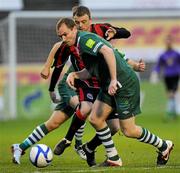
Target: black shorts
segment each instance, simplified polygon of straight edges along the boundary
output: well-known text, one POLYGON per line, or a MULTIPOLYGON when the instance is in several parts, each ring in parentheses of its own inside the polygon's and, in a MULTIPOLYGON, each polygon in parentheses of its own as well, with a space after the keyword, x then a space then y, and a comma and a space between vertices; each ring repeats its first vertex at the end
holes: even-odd
POLYGON ((94 103, 94 101, 95 101, 100 89, 98 88, 92 87, 87 84, 86 83, 86 82, 79 80, 75 80, 75 87, 79 89, 77 91, 78 93, 80 102, 82 101, 86 101, 94 103))
POLYGON ((175 75, 177 76, 165 77, 164 80, 167 91, 172 91, 176 92, 178 87, 179 77, 179 75, 175 75))
POLYGON ((107 118, 107 120, 115 119, 119 119, 118 115, 119 114, 115 112, 117 111, 113 110, 109 115, 107 118))
MULTIPOLYGON (((101 89, 97 88, 91 87, 86 84, 86 82, 78 80, 75 80, 75 87, 78 88, 78 93, 80 102, 83 101, 87 101, 93 103, 95 102, 93 101, 95 101, 98 94, 100 90, 101 89)), ((108 117, 107 120, 116 119, 118 118, 118 112, 117 114, 115 110, 113 110, 108 117)))

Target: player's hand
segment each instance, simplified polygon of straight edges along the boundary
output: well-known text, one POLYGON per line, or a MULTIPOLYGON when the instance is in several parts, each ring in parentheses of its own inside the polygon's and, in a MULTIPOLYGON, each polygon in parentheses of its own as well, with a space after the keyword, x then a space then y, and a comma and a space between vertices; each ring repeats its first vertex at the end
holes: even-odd
POLYGON ((50 91, 49 94, 51 99, 53 103, 57 103, 60 102, 60 99, 57 98, 55 92, 54 91, 50 91))
POLYGON ((112 96, 116 94, 117 89, 122 87, 122 85, 120 84, 121 83, 116 80, 111 80, 110 85, 109 83, 108 94, 112 96))
POLYGON ((140 59, 138 63, 138 71, 140 72, 144 72, 146 68, 146 65, 143 59, 140 59))
POLYGON ((67 76, 66 82, 73 90, 77 90, 76 89, 74 85, 75 78, 75 74, 76 73, 73 72, 69 73, 68 78, 67 76))
POLYGON ((113 38, 116 33, 116 30, 114 29, 115 28, 109 27, 105 34, 106 38, 107 42, 108 41, 113 38))
POLYGON ((44 67, 41 72, 40 75, 43 79, 48 79, 48 78, 50 74, 50 69, 44 67))

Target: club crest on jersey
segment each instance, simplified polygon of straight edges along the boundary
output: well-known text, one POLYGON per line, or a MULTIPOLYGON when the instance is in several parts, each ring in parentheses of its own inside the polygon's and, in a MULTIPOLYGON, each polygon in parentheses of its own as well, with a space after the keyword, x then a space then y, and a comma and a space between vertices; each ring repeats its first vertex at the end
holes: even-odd
POLYGON ((90 39, 89 38, 85 44, 87 47, 92 48, 94 46, 95 42, 94 40, 90 39))
POLYGON ((88 98, 91 100, 93 100, 93 96, 90 92, 89 94, 88 92, 87 97, 88 98))

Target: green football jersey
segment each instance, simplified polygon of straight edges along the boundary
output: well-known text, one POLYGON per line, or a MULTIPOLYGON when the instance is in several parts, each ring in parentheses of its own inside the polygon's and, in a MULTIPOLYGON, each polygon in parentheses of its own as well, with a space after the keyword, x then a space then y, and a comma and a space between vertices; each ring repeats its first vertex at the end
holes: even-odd
POLYGON ((83 61, 86 68, 92 76, 96 76, 100 82, 100 86, 107 89, 109 85, 110 79, 110 75, 108 67, 106 62, 103 56, 99 51, 103 45, 105 45, 113 49, 115 56, 116 60, 117 78, 119 82, 120 82, 122 86, 126 85, 127 82, 129 78, 131 78, 135 74, 131 75, 135 72, 129 66, 124 58, 123 59, 124 55, 118 51, 119 50, 113 48, 113 47, 109 42, 95 34, 88 32, 78 31, 76 46, 78 47, 80 55, 83 61))

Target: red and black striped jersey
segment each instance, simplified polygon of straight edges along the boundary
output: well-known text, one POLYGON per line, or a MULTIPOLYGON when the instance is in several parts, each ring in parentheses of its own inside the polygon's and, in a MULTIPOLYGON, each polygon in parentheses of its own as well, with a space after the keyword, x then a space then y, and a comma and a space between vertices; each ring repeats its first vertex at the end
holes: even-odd
POLYGON ((108 27, 112 27, 110 24, 104 23, 99 24, 101 23, 97 24, 91 24, 90 28, 90 32, 94 33, 100 36, 101 36, 101 37, 106 39, 106 34, 105 36, 106 31, 110 28, 108 27))
MULTIPOLYGON (((70 49, 71 55, 70 59, 71 57, 71 62, 75 71, 79 71, 85 68, 84 64, 81 58, 78 53, 78 49, 74 46, 71 46, 70 49)), ((89 79, 83 81, 90 87, 99 88, 99 84, 96 77, 92 77, 89 79)))
POLYGON ((56 52, 54 56, 54 61, 52 67, 54 67, 54 66, 58 68, 59 67, 64 66, 67 61, 70 54, 70 51, 68 46, 64 43, 62 43, 56 52))
POLYGON ((116 33, 112 39, 117 39, 126 38, 130 37, 131 34, 127 29, 123 28, 115 27, 108 23, 98 23, 94 24, 91 24, 90 28, 90 32, 94 33, 100 36, 105 39, 107 38, 106 31, 107 33, 107 31, 110 27, 115 29, 116 31, 116 33))

